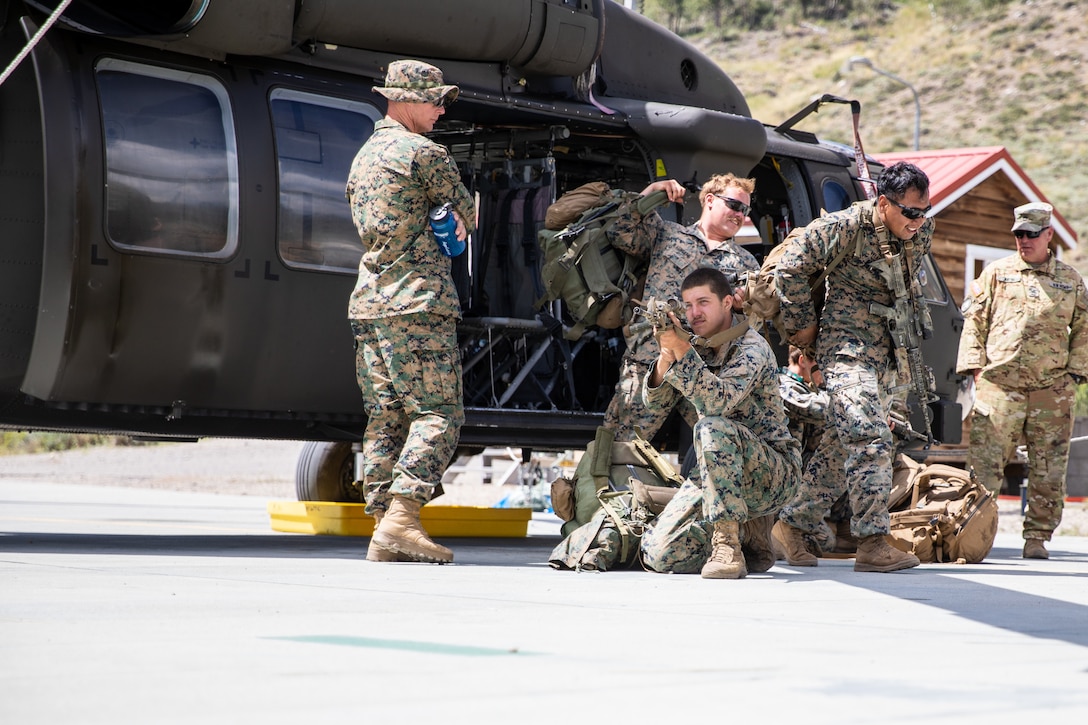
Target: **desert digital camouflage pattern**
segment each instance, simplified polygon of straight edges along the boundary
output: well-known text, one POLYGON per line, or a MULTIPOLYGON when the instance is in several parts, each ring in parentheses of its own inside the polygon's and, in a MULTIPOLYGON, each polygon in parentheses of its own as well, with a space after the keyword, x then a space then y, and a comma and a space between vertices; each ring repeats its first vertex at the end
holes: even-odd
MULTIPOLYGON (((698 465, 642 539, 643 560, 647 567, 660 572, 698 573, 710 554, 713 524, 721 519, 742 522, 773 512, 790 498, 800 476, 800 446, 790 432, 777 385, 776 360, 767 342, 756 331, 749 329, 741 337, 701 356, 695 347, 671 367, 658 388, 643 386, 643 402, 649 409, 671 409, 682 398, 691 402, 700 417, 692 432, 698 465)), ((734 316, 734 324, 747 325, 741 316, 734 316)))
MULTIPOLYGON (((1088 296, 1079 272, 1052 256, 1037 268, 1014 254, 990 264, 971 285, 964 305, 965 319, 956 367, 962 374, 982 370, 976 385, 967 462, 981 483, 996 494, 1004 484, 1004 465, 1022 439, 1026 442, 1029 460, 1027 508, 1023 530, 1023 538, 1048 540, 1061 521, 1066 489, 1065 481, 1072 430, 1076 380, 1088 379, 1088 296)), ((1043 220, 1036 210, 1019 207, 1015 224, 1028 231, 1038 231, 1043 220)))
MULTIPOLYGON (((891 390, 896 384, 892 343, 883 319, 868 311, 871 301, 890 306, 894 303, 888 282, 891 273, 881 254, 880 243, 887 242, 895 252, 904 253, 905 245, 880 224, 873 201, 853 204, 850 208, 814 220, 799 239, 796 247, 783 255, 777 269, 777 281, 786 329, 792 334, 816 322, 808 279, 823 270, 841 244, 855 245, 855 250, 828 276, 826 298, 817 339, 817 359, 823 372, 830 400, 829 425, 807 467, 796 494, 780 513, 780 519, 807 534, 818 535, 833 504, 848 490, 853 517, 850 531, 859 539, 888 532, 890 520, 886 504, 892 483, 892 468, 895 446, 887 420, 891 407, 891 390), (842 471, 843 475, 824 475, 830 471, 842 471)), ((935 222, 928 218, 911 241, 912 267, 919 268, 930 247, 935 222)))
MULTIPOLYGON (((650 261, 642 300, 679 297, 681 284, 688 274, 700 267, 719 269, 735 286, 739 275, 759 269, 759 264, 751 254, 731 240, 726 240, 713 250, 709 249, 706 239, 696 224, 684 226, 662 219, 656 211, 642 217, 634 210, 614 224, 607 234, 614 247, 650 261)), ((616 440, 630 440, 634 438, 636 429, 641 430, 643 439, 652 439, 666 419, 671 409, 648 410, 641 400, 642 381, 659 354, 658 346, 649 328, 626 336, 627 347, 615 392, 604 416, 604 425, 615 432, 616 440)), ((690 410, 682 408, 686 422, 693 424, 696 418, 690 410)))

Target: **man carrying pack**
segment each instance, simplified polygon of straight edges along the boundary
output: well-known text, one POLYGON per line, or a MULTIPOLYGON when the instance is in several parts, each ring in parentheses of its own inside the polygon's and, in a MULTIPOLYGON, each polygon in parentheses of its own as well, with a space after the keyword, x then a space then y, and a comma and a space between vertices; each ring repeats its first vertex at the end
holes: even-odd
MULTIPOLYGON (((884 539, 889 530, 888 496, 891 489, 895 445, 888 421, 897 373, 895 344, 883 316, 877 312, 896 304, 892 288, 910 285, 931 245, 934 222, 925 217, 930 208, 928 178, 917 166, 899 162, 883 170, 877 182, 878 198, 814 220, 780 261, 775 276, 789 342, 805 350, 815 344, 830 400, 828 427, 815 454, 810 459, 796 494, 780 513, 775 535, 785 544, 787 562, 794 566, 816 566, 819 560, 804 547, 804 535, 816 535, 835 501, 847 490, 852 514, 851 531, 858 541, 855 571, 890 572, 919 565, 918 558, 891 547, 884 539), (842 243, 855 248, 828 276, 826 296, 817 334, 817 318, 810 294, 810 278, 824 270, 842 243), (845 476, 820 476, 826 471, 844 471, 845 476)), ((899 370, 901 386, 912 382, 899 370)))
POLYGON ((464 419, 461 364, 455 329, 461 310, 452 277, 450 257, 443 256, 428 226, 428 210, 451 201, 457 222, 455 236, 464 241, 475 221, 474 203, 446 149, 424 137, 458 93, 458 87, 444 84, 441 70, 420 61, 400 60, 389 63, 385 86, 374 89, 388 99, 388 111, 354 159, 346 189, 353 218, 364 246, 357 284, 350 298, 349 313, 355 335, 358 380, 368 420, 363 442, 363 484, 368 513, 375 517, 376 527, 367 554, 368 561, 424 561, 442 563, 452 561, 452 551, 432 541, 420 525, 420 508, 431 499, 455 449, 464 419))
MULTIPOLYGON (((718 269, 734 284, 740 274, 759 270, 759 264, 751 254, 732 241, 749 213, 754 180, 726 174, 712 176, 700 190, 701 215, 696 223, 687 227, 662 219, 656 210, 642 217, 632 205, 629 213, 615 222, 607 233, 613 247, 650 261, 642 300, 664 300, 675 295, 686 275, 700 267, 718 269)), ((627 334, 627 347, 613 398, 605 413, 604 426, 612 431, 618 441, 632 440, 639 429, 646 440, 652 439, 671 411, 667 409, 648 410, 642 403, 641 392, 642 381, 658 356, 658 347, 650 328, 627 334)), ((681 203, 686 190, 675 179, 653 182, 640 193, 644 196, 663 189, 673 203, 681 203)), ((685 419, 692 425, 696 417, 689 407, 685 412, 685 419)))
POLYGON ((1004 466, 1022 436, 1026 439, 1029 462, 1027 509, 1023 526, 1023 558, 1048 559, 1045 544, 1061 522, 1066 488, 1065 479, 1072 431, 1076 384, 1088 379, 1088 300, 1082 276, 1072 267, 1056 259, 1051 252, 1051 205, 1038 202, 1016 207, 1013 227, 1018 252, 988 265, 970 287, 964 305, 965 321, 958 354, 957 372, 972 375, 976 384, 967 463, 979 481, 996 496, 1004 481, 1004 466))
POLYGON ((776 359, 766 340, 733 311, 735 300, 732 287, 722 271, 701 267, 685 277, 680 293, 694 337, 683 331, 676 316, 669 313, 673 325, 657 333, 658 357, 642 382, 643 403, 649 411, 670 410, 683 398, 698 412, 692 436, 698 464, 640 541, 644 565, 655 571, 671 573, 700 573, 704 578, 739 579, 749 572, 740 543, 740 524, 777 510, 792 494, 801 473, 800 445, 790 432, 778 388, 776 359))

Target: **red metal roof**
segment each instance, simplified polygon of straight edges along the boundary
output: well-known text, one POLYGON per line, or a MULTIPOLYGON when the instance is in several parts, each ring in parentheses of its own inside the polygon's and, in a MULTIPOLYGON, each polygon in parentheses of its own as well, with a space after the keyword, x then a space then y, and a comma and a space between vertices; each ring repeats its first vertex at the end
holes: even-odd
MULTIPOLYGON (((1005 146, 984 147, 874 154, 874 158, 886 165, 904 161, 915 164, 925 172, 930 180, 930 198, 935 215, 995 173, 1005 173, 1013 184, 1022 191, 1029 202, 1039 201, 1051 203, 1011 156, 1005 146)), ((1066 248, 1074 248, 1078 243, 1077 234, 1056 208, 1053 214, 1052 225, 1066 248)))

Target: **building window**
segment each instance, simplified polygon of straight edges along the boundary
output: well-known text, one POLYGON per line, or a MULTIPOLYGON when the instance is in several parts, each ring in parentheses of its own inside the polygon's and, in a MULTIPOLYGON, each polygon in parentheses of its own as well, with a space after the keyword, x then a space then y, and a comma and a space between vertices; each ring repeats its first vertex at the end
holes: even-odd
POLYGON ((236 143, 230 104, 225 89, 212 77, 114 59, 102 59, 96 66, 106 153, 106 232, 110 243, 121 249, 156 254, 228 258, 236 250, 238 231, 238 183, 236 143))
POLYGON ((374 105, 277 88, 270 96, 275 136, 279 191, 278 245, 280 256, 288 267, 356 274, 363 247, 353 223, 345 193, 345 186, 352 162, 358 150, 371 134, 375 124, 383 115, 374 105))
POLYGON ((1010 255, 1014 251, 1007 248, 1002 248, 979 245, 967 244, 966 249, 964 291, 966 296, 972 282, 978 278, 984 268, 992 262, 1010 255))

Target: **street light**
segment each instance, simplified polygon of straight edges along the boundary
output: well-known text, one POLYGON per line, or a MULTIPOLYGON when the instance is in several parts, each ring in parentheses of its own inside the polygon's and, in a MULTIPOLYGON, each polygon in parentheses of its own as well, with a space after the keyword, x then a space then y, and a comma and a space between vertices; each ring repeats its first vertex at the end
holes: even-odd
POLYGON ((849 59, 845 65, 845 71, 849 71, 856 65, 862 65, 867 67, 874 72, 889 78, 907 87, 913 95, 915 106, 914 150, 920 150, 920 131, 921 111, 919 95, 914 86, 898 76, 874 66, 870 59, 860 56, 854 56, 849 59))

